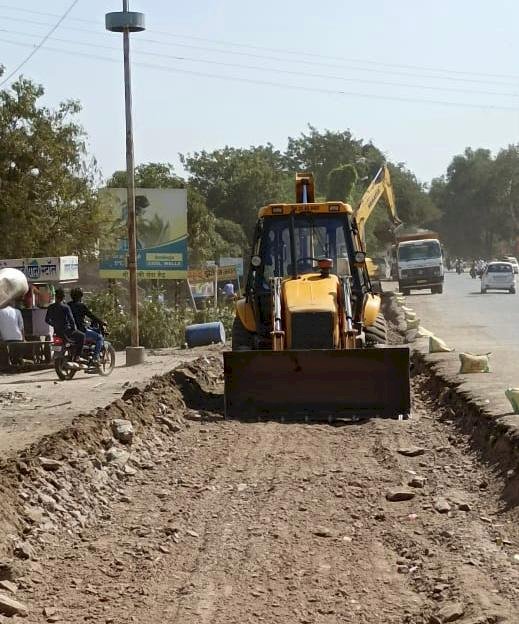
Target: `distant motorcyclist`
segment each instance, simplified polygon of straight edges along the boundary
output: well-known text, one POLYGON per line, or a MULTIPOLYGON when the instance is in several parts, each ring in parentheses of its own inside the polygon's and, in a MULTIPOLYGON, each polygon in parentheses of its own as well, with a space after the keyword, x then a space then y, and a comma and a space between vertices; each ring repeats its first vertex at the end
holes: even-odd
POLYGON ((474 279, 477 277, 477 265, 476 260, 473 260, 471 264, 470 273, 471 278, 474 279))
POLYGON ((463 261, 459 258, 457 258, 455 264, 456 273, 460 275, 463 271, 463 261))
POLYGON ((70 294, 71 300, 68 304, 71 310, 78 329, 84 333, 87 340, 95 343, 95 347, 93 357, 93 363, 98 365, 101 351, 104 345, 104 339, 101 331, 96 331, 92 328, 85 325, 85 318, 88 318, 95 325, 102 328, 106 323, 99 318, 82 302, 83 292, 81 288, 77 287, 72 289, 70 294))
POLYGON ((69 368, 83 368, 86 366, 80 360, 85 340, 85 334, 79 331, 70 307, 64 302, 65 294, 63 288, 57 288, 55 292, 55 303, 51 304, 47 310, 45 321, 48 325, 52 326, 56 335, 63 339, 70 341, 74 346, 72 360, 69 364, 69 368))

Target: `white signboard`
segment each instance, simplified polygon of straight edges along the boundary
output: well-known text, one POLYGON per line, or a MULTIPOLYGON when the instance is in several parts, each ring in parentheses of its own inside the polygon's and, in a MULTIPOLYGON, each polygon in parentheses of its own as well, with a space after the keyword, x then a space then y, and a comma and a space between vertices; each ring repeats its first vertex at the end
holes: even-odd
POLYGON ((72 281, 77 281, 79 278, 79 265, 77 256, 64 256, 60 257, 30 258, 0 260, 0 268, 15 268, 23 272, 29 282, 36 283, 50 283, 72 281))

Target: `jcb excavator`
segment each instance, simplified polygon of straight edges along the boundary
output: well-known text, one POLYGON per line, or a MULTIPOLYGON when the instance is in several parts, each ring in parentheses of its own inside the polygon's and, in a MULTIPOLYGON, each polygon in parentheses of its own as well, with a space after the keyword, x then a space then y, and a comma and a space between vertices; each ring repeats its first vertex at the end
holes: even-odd
POLYGON ((225 413, 227 418, 276 417, 333 418, 343 416, 405 416, 410 412, 409 348, 387 346, 385 321, 380 313, 380 297, 373 294, 365 262, 366 256, 352 207, 342 202, 315 202, 312 174, 297 174, 296 179, 296 203, 267 205, 259 210, 244 298, 238 301, 232 335, 232 351, 224 353, 225 394, 225 413))
MULTIPOLYGON (((386 204, 388 216, 393 227, 393 231, 402 225, 402 221, 398 217, 393 189, 388 168, 385 164, 384 166, 380 168, 363 195, 354 213, 361 240, 365 249, 366 243, 365 231, 366 223, 380 199, 383 197, 386 204)), ((371 258, 367 257, 366 262, 368 273, 372 281, 380 279, 378 268, 371 258)))

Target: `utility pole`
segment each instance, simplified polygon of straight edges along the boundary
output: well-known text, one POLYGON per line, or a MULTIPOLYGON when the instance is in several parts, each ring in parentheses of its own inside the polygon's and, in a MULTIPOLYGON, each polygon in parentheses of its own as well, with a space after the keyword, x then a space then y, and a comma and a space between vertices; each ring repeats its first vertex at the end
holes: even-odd
POLYGON ((123 11, 107 13, 105 17, 106 29, 112 32, 123 33, 124 80, 125 98, 127 186, 127 198, 128 256, 129 289, 130 299, 131 339, 131 346, 126 349, 126 366, 142 363, 145 355, 144 348, 139 346, 138 294, 137 283, 137 246, 135 201, 134 158, 131 78, 130 61, 130 32, 140 32, 145 30, 145 23, 144 14, 136 12, 130 12, 128 0, 123 0, 123 11))

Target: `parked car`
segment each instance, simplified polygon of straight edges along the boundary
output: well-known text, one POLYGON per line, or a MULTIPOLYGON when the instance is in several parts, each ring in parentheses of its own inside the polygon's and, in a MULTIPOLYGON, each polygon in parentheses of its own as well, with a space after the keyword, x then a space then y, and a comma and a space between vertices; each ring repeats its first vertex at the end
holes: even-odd
POLYGON ((515 295, 516 289, 514 268, 511 262, 489 262, 481 277, 481 292, 482 294, 486 293, 488 289, 495 290, 506 290, 515 295))

